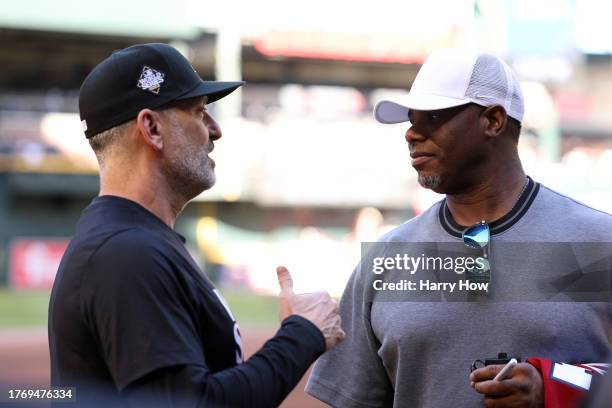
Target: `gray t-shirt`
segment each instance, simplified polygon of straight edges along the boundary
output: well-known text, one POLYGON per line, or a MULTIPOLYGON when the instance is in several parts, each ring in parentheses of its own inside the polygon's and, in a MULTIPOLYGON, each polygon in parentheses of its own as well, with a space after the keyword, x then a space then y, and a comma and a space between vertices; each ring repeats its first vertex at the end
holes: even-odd
MULTIPOLYGON (((322 356, 317 362, 306 388, 307 393, 333 406, 342 407, 483 407, 483 397, 469 386, 469 369, 474 359, 496 357, 500 351, 524 358, 541 357, 561 362, 605 362, 610 348, 612 308, 609 302, 494 302, 495 293, 487 300, 475 302, 368 302, 366 298, 371 287, 370 278, 358 265, 347 284, 339 307, 347 337, 343 342, 322 356)), ((586 206, 530 180, 510 214, 490 224, 491 245, 500 247, 505 242, 561 243, 566 242, 612 242, 612 216, 586 206)), ((443 199, 421 215, 409 221, 382 237, 378 242, 461 242, 462 227, 454 223, 443 199)), ((561 262, 557 259, 544 259, 536 245, 530 253, 523 254, 535 268, 554 272, 561 262)), ((504 289, 509 274, 519 274, 512 279, 529 279, 525 271, 518 272, 493 262, 496 288, 504 289)))

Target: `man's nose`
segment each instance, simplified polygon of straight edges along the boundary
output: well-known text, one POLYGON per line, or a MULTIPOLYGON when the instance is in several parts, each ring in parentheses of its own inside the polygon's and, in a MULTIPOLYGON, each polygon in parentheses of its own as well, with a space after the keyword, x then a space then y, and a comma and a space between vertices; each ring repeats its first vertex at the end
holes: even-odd
POLYGON ((215 141, 221 138, 222 137, 222 133, 221 129, 219 125, 213 117, 207 114, 207 118, 205 120, 209 133, 209 136, 210 140, 215 141))
POLYGON ((410 144, 421 141, 425 140, 426 138, 423 134, 416 129, 414 125, 411 125, 407 130, 405 134, 405 138, 408 143, 410 144))

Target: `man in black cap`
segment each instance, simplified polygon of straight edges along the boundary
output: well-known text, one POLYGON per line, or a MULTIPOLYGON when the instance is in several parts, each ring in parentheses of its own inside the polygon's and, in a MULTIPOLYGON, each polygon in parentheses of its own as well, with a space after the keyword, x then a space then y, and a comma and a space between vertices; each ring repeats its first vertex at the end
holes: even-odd
POLYGON ((204 82, 178 50, 164 44, 136 45, 114 53, 94 68, 81 87, 79 105, 83 127, 100 165, 100 193, 83 212, 74 236, 61 262, 51 296, 49 315, 49 335, 52 387, 76 387, 76 403, 85 406, 276 406, 283 400, 316 358, 343 338, 337 306, 327 293, 294 295, 290 273, 283 267, 277 269, 281 293, 281 329, 253 356, 244 363, 239 329, 225 301, 191 258, 184 245, 185 239, 173 230, 174 221, 187 202, 215 183, 214 162, 208 155, 221 135, 219 126, 207 111, 207 105, 227 95, 241 86, 244 82, 204 82))

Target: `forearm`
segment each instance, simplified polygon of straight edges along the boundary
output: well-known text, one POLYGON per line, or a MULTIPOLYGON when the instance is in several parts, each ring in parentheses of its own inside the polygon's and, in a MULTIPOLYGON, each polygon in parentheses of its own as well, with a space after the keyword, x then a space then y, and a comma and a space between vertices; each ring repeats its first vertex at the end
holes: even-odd
POLYGON ((128 387, 124 392, 131 406, 142 406, 144 402, 149 406, 210 407, 224 406, 241 407, 270 407, 279 405, 286 396, 292 390, 311 364, 325 349, 324 339, 319 330, 309 322, 297 316, 292 316, 285 320, 276 335, 265 343, 263 347, 245 363, 213 374, 202 366, 187 366, 169 367, 156 372, 128 387))

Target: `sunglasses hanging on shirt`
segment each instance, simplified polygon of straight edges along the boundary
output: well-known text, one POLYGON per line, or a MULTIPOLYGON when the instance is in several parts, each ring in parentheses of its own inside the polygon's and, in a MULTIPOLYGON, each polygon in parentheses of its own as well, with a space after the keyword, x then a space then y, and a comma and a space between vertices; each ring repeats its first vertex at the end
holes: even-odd
POLYGON ((476 261, 473 267, 467 269, 466 274, 466 278, 472 283, 490 283, 491 279, 491 268, 489 256, 489 250, 490 232, 488 224, 484 221, 482 221, 464 230, 462 236, 464 244, 470 248, 482 250, 482 255, 476 259, 476 261))

